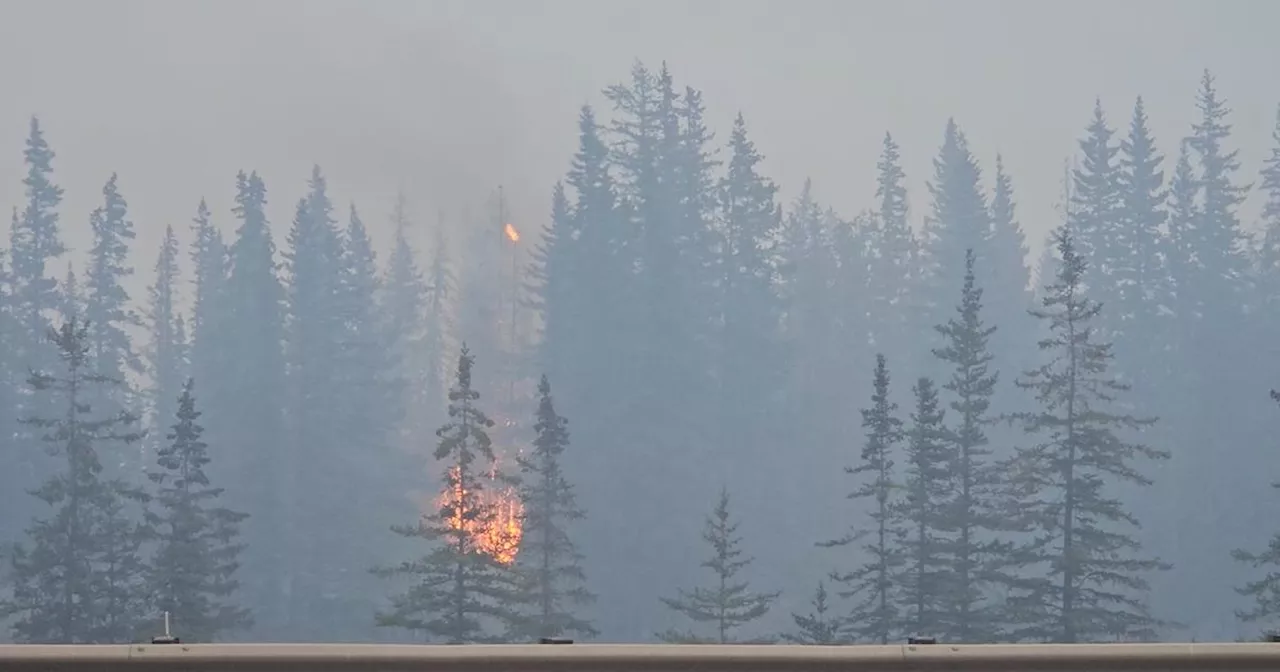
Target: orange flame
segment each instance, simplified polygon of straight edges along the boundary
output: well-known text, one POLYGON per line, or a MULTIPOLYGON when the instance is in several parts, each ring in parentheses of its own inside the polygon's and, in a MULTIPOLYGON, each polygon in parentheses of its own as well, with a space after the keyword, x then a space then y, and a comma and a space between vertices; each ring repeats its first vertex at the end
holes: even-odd
POLYGON ((504 232, 507 238, 513 243, 519 242, 520 238, 519 233, 513 225, 509 223, 504 225, 504 232))
MULTIPOLYGON (((476 506, 481 507, 485 514, 468 521, 462 506, 454 508, 448 522, 452 529, 463 530, 478 549, 502 565, 511 564, 518 553, 522 534, 523 505, 515 489, 498 482, 496 469, 487 476, 491 486, 481 491, 476 506)), ((450 503, 461 501, 467 494, 455 476, 450 481, 457 484, 437 497, 435 504, 439 509, 450 503)), ((451 477, 457 473, 457 466, 450 468, 451 477)))

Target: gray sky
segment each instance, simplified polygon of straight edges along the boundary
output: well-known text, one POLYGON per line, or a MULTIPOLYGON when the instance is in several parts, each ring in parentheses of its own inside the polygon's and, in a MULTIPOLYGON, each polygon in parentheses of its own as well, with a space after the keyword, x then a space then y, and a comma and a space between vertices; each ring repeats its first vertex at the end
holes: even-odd
POLYGON ((990 176, 996 151, 1002 152, 1019 193, 1021 219, 1035 247, 1056 217, 1063 163, 1089 118, 1095 96, 1101 96, 1115 126, 1125 127, 1135 94, 1143 94, 1159 140, 1170 154, 1194 115, 1193 98, 1202 68, 1211 67, 1235 112, 1236 142, 1251 181, 1265 152, 1280 92, 1272 67, 1280 61, 1280 42, 1273 40, 1280 4, 1266 0, 949 1, 761 0, 421 0, 5 1, 0 3, 0 75, 7 103, 0 108, 0 204, 21 203, 21 147, 29 114, 39 114, 57 155, 58 181, 68 190, 63 212, 68 239, 81 251, 88 244, 87 217, 109 172, 117 170, 140 232, 143 280, 148 282, 156 242, 166 223, 185 226, 202 195, 228 230, 235 170, 257 168, 267 181, 277 230, 284 231, 313 161, 324 166, 340 206, 355 198, 381 242, 394 191, 402 185, 423 217, 474 207, 499 181, 506 184, 517 224, 527 232, 545 221, 551 184, 561 176, 575 147, 576 110, 583 101, 600 102, 600 88, 625 78, 634 59, 669 62, 679 84, 702 88, 720 140, 739 109, 788 199, 812 175, 820 197, 848 215, 870 203, 880 137, 890 129, 903 147, 915 219, 928 208, 924 186, 948 116, 957 117, 990 176))

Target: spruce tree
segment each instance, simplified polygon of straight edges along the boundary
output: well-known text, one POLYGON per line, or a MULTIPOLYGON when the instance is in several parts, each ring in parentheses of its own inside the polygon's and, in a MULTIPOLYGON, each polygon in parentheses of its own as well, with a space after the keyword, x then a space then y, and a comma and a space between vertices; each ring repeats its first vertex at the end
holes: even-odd
POLYGON ((1068 225, 1072 231, 1078 253, 1089 262, 1084 280, 1092 291, 1109 306, 1114 302, 1109 293, 1115 288, 1109 284, 1112 268, 1119 255, 1119 220, 1122 202, 1119 187, 1119 168, 1115 158, 1119 149, 1112 141, 1114 130, 1109 127, 1100 100, 1097 99, 1085 139, 1078 141, 1083 161, 1072 172, 1072 198, 1068 225))
POLYGON ((62 202, 63 189, 52 182, 54 151, 49 147, 38 119, 32 116, 24 153, 27 173, 23 181, 26 194, 26 205, 19 216, 15 216, 10 234, 10 263, 13 292, 13 311, 19 331, 19 349, 16 353, 24 368, 29 366, 38 370, 53 366, 57 360, 56 352, 49 347, 45 337, 50 327, 49 315, 59 307, 57 283, 46 275, 49 265, 67 251, 61 237, 57 208, 62 202))
POLYGON ((1035 362, 1034 342, 1035 322, 1026 311, 1033 306, 1033 295, 1031 289, 1031 274, 1026 261, 1028 250, 1025 243, 1025 237, 1016 215, 1016 200, 1012 178, 1006 169, 1001 155, 997 154, 995 164, 994 187, 990 203, 991 231, 987 247, 989 251, 980 275, 988 302, 994 308, 1003 328, 992 334, 991 351, 1001 353, 1000 360, 1002 364, 1016 370, 1030 366, 1035 362))
POLYGON ((423 356, 426 362, 424 403, 428 416, 446 405, 447 362, 446 353, 453 324, 450 319, 450 302, 456 293, 457 281, 450 259, 449 242, 442 224, 435 228, 430 262, 426 271, 427 290, 425 316, 426 335, 423 342, 423 356))
POLYGON ((1139 524, 1114 491, 1123 484, 1150 485, 1138 461, 1167 459, 1169 454, 1126 437, 1156 422, 1152 419, 1116 412, 1118 395, 1129 389, 1110 374, 1111 345, 1098 341, 1094 325, 1102 306, 1088 297, 1083 282, 1087 269, 1069 230, 1062 230, 1055 239, 1062 263, 1056 282, 1047 287, 1042 308, 1032 314, 1047 323, 1051 335, 1040 343, 1044 363, 1015 382, 1033 394, 1041 410, 1014 415, 1033 444, 1021 445, 1005 469, 1016 492, 1019 528, 1026 533, 1009 558, 1021 570, 1008 599, 1012 639, 1074 643, 1116 638, 1151 638, 1159 621, 1149 614, 1143 601, 1150 573, 1168 567, 1161 561, 1144 557, 1132 532, 1139 524))
MULTIPOLYGON (((662 604, 700 625, 708 625, 714 628, 712 636, 704 636, 695 632, 670 629, 658 634, 659 639, 671 643, 705 643, 724 644, 739 643, 737 633, 740 628, 764 616, 778 596, 778 592, 752 592, 747 581, 738 578, 739 573, 751 564, 752 558, 739 549, 742 538, 737 535, 738 523, 732 521, 729 508, 730 497, 727 490, 722 488, 718 501, 711 515, 707 517, 702 537, 712 549, 712 555, 700 565, 711 570, 715 577, 711 587, 697 587, 690 591, 679 589, 677 598, 661 598, 662 604)), ((759 638, 746 641, 764 642, 759 638)))
POLYGON ((277 275, 275 248, 265 210, 267 195, 265 184, 256 173, 238 173, 234 214, 240 221, 230 252, 230 270, 225 287, 225 330, 219 330, 223 368, 211 373, 221 395, 218 408, 208 404, 209 422, 219 430, 209 432, 210 440, 228 448, 225 466, 216 467, 217 476, 237 485, 229 494, 229 506, 255 514, 245 522, 245 583, 258 624, 254 634, 273 639, 287 635, 289 599, 285 591, 290 581, 293 564, 287 550, 296 546, 292 537, 298 533, 291 510, 299 498, 295 483, 296 466, 284 426, 283 402, 286 394, 283 311, 284 293, 277 275))
POLYGON ((934 328, 943 336, 944 347, 934 350, 934 355, 952 370, 942 388, 950 394, 949 407, 955 414, 948 436, 953 445, 955 496, 946 528, 954 535, 950 548, 954 574, 954 585, 947 595, 948 631, 939 634, 951 642, 994 641, 996 634, 989 610, 979 607, 988 583, 1001 577, 992 561, 1004 555, 1006 550, 996 539, 1000 515, 996 509, 1001 483, 998 472, 990 462, 989 439, 985 430, 995 419, 990 410, 999 377, 991 368, 994 358, 987 343, 998 327, 988 326, 982 315, 983 289, 976 285, 975 256, 967 250, 965 278, 955 316, 934 328))
POLYGON ((871 326, 869 337, 872 347, 889 354, 894 361, 905 361, 912 355, 910 339, 916 319, 920 317, 909 303, 909 293, 917 279, 917 244, 908 219, 906 176, 901 166, 900 147, 887 131, 877 166, 878 173, 875 197, 878 202, 877 214, 867 232, 867 293, 870 304, 868 322, 871 326))
MULTIPOLYGON (((176 305, 180 299, 179 290, 179 247, 173 228, 169 225, 166 229, 155 267, 155 281, 148 289, 149 303, 146 316, 151 336, 146 354, 147 368, 151 381, 149 393, 151 412, 150 428, 162 428, 177 412, 176 402, 182 393, 184 379, 188 371, 189 363, 186 356, 186 337, 176 305)), ((154 431, 151 436, 153 450, 161 448, 164 442, 163 431, 154 431)))
POLYGON ((785 467, 791 460, 785 458, 772 462, 761 461, 778 457, 772 436, 779 429, 768 410, 774 407, 789 365, 781 331, 783 308, 777 289, 778 250, 775 245, 782 229, 781 214, 775 201, 778 186, 759 173, 763 157, 748 136, 743 115, 737 115, 731 136, 729 168, 719 187, 719 229, 722 240, 716 267, 719 304, 718 337, 719 445, 738 447, 739 459, 735 461, 748 473, 785 467))
POLYGON ((105 478, 97 449, 112 443, 131 443, 140 439, 135 416, 123 411, 99 416, 87 401, 99 388, 121 384, 94 371, 88 326, 74 318, 49 334, 62 359, 57 371, 45 369, 32 373, 29 382, 32 394, 43 397, 44 407, 62 409, 48 416, 28 416, 22 421, 39 433, 49 452, 65 461, 61 469, 30 494, 52 510, 48 516, 37 516, 28 528, 26 542, 15 545, 10 554, 10 593, 1 604, 18 641, 34 643, 122 643, 132 641, 142 620, 150 615, 140 550, 147 531, 138 510, 147 496, 119 479, 105 478))
POLYGON ((495 458, 488 432, 495 423, 476 405, 481 395, 472 386, 474 359, 464 343, 458 362, 455 383, 449 393, 449 421, 437 430, 439 441, 433 457, 445 466, 444 483, 446 494, 436 511, 421 517, 417 523, 392 527, 398 535, 427 541, 431 548, 424 556, 392 566, 375 568, 374 573, 385 578, 407 577, 414 583, 404 592, 391 596, 389 607, 376 615, 378 626, 404 628, 450 644, 493 642, 498 639, 485 627, 493 621, 515 622, 515 615, 503 600, 510 598, 510 571, 482 548, 473 532, 491 523, 495 514, 482 500, 484 473, 492 471, 495 458))
POLYGON ((791 614, 796 627, 795 632, 783 634, 780 639, 790 644, 811 645, 837 645, 849 643, 843 634, 842 620, 830 614, 831 608, 828 602, 828 595, 824 583, 819 581, 812 603, 813 611, 807 615, 791 614))
POLYGON ((233 597, 239 586, 236 574, 243 545, 239 540, 239 525, 249 515, 219 505, 224 488, 212 486, 205 470, 211 459, 199 420, 201 412, 196 409, 193 380, 189 378, 182 387, 176 406, 176 422, 166 436, 167 443, 157 451, 157 469, 147 474, 154 487, 154 500, 157 506, 150 522, 158 546, 151 562, 148 584, 159 609, 171 615, 173 624, 184 640, 210 643, 226 632, 245 628, 253 624, 249 612, 236 605, 233 597))
POLYGON ((412 410, 425 407, 426 363, 423 352, 426 335, 425 307, 427 288, 409 239, 410 220, 404 196, 399 194, 392 217, 393 228, 392 246, 381 288, 380 306, 383 313, 389 356, 400 374, 393 381, 393 403, 399 447, 408 450, 416 438, 425 434, 428 426, 421 414, 412 410))
POLYGON ((902 543, 906 534, 894 495, 900 488, 893 457, 903 437, 903 422, 895 414, 898 406, 890 399, 890 376, 884 355, 877 354, 873 380, 872 406, 861 411, 866 438, 859 465, 844 469, 849 475, 863 476, 863 481, 847 498, 854 500, 872 499, 871 527, 855 526, 842 538, 820 544, 829 547, 844 546, 872 537, 861 546, 868 559, 852 571, 832 573, 832 579, 844 585, 841 597, 857 599, 848 620, 851 633, 860 638, 884 645, 892 641, 900 631, 901 622, 899 582, 903 569, 902 543))
MULTIPOLYGON (((136 236, 132 221, 128 220, 127 203, 117 186, 117 176, 113 173, 102 189, 104 203, 90 215, 93 240, 86 277, 86 319, 90 327, 90 346, 96 369, 104 375, 123 380, 126 373, 142 373, 142 363, 133 347, 128 330, 142 326, 142 321, 132 307, 130 297, 124 285, 134 272, 128 261, 130 245, 136 236)), ((133 400, 122 397, 102 400, 118 407, 129 405, 133 400)), ((121 388, 120 392, 128 394, 127 388, 121 388)))
MULTIPOLYGON (((1263 234, 1258 255, 1258 282, 1262 305, 1268 308, 1273 308, 1280 304, 1280 106, 1277 106, 1276 117, 1272 135, 1273 145, 1261 171, 1261 181, 1260 188, 1266 198, 1262 213, 1263 234)), ((1273 357, 1280 354, 1274 352, 1273 357)))
POLYGON ((904 630, 915 635, 940 635, 947 626, 953 601, 954 569, 948 551, 952 545, 952 509, 955 485, 953 470, 957 462, 944 419, 945 413, 939 402, 937 389, 931 379, 922 376, 912 388, 915 404, 906 438, 905 498, 901 505, 905 533, 901 553, 903 564, 901 591, 904 630))
MULTIPOLYGON (((1232 556, 1236 561, 1246 564, 1255 570, 1265 567, 1269 569, 1264 576, 1245 583, 1236 589, 1237 593, 1251 599, 1253 604, 1249 610, 1237 610, 1237 616, 1242 622, 1276 621, 1280 614, 1280 568, 1280 538, 1280 533, 1276 533, 1271 539, 1266 549, 1260 552, 1254 552, 1238 549, 1232 551, 1232 556)), ((1273 389, 1270 393, 1272 400, 1280 404, 1280 393, 1273 389)), ((1272 485, 1280 490, 1280 481, 1272 485)))
POLYGON ((559 637, 570 634, 593 636, 597 633, 592 624, 576 613, 577 608, 593 602, 595 597, 585 586, 585 573, 581 566, 582 557, 570 535, 570 525, 584 517, 585 513, 577 503, 575 493, 561 466, 561 459, 569 443, 568 421, 556 411, 548 378, 544 375, 538 385, 539 402, 534 429, 536 434, 531 455, 517 457, 521 476, 520 494, 524 509, 520 552, 516 558, 517 591, 513 599, 521 608, 510 634, 512 641, 530 641, 545 637, 559 637))

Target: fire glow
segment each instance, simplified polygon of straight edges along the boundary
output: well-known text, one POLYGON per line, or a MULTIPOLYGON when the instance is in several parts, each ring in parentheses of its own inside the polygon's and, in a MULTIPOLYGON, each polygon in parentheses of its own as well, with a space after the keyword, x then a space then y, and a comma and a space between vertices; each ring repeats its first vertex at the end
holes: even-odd
POLYGON ((511 223, 506 223, 504 226, 504 235, 513 243, 518 243, 520 239, 519 233, 511 223))
MULTIPOLYGON (((523 505, 515 489, 500 482, 495 471, 487 475, 487 486, 479 492, 475 506, 480 507, 482 516, 468 516, 462 507, 454 508, 448 523, 453 530, 463 530, 478 550, 506 566, 514 561, 518 553, 523 531, 522 527, 523 505)), ((456 477, 457 466, 450 468, 451 474, 450 482, 457 484, 437 497, 436 506, 441 508, 453 503, 470 499, 456 477)))

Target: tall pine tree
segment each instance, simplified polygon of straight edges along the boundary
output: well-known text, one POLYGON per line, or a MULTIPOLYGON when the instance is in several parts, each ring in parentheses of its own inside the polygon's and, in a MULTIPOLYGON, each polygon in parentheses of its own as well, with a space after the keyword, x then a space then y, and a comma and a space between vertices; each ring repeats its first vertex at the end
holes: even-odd
MULTIPOLYGON (((173 228, 166 227, 155 269, 155 281, 148 289, 149 297, 147 320, 151 336, 146 358, 151 381, 149 393, 151 413, 150 428, 162 428, 177 412, 177 401, 182 393, 184 380, 188 373, 187 343, 177 304, 181 298, 179 294, 179 247, 173 228)), ((151 435, 153 450, 163 447, 163 431, 153 431, 151 435)))
POLYGON ((915 404, 906 438, 905 498, 902 504, 904 534, 901 553, 904 566, 901 579, 904 630, 913 635, 940 635, 950 618, 951 593, 954 589, 954 567, 947 551, 950 547, 951 510, 954 494, 953 468, 956 464, 936 386, 929 378, 921 377, 912 388, 915 404))
POLYGON ((849 499, 873 501, 870 527, 854 526, 846 536, 820 545, 831 547, 850 545, 870 537, 861 547, 868 559, 851 571, 834 573, 831 578, 845 586, 841 597, 854 598, 856 602, 848 621, 851 633, 860 638, 884 645, 892 641, 900 631, 901 622, 899 582, 903 569, 902 543, 905 533, 894 495, 901 488, 895 472, 893 456, 903 437, 903 422, 896 416, 897 404, 890 399, 890 376, 884 355, 876 355, 871 406, 861 412, 866 439, 858 466, 846 468, 846 472, 855 476, 865 475, 858 488, 849 494, 849 499))
POLYGON ((1144 600, 1150 573, 1166 567, 1161 561, 1142 557, 1140 545, 1131 533, 1139 524, 1114 491, 1125 483, 1150 485, 1138 461, 1166 459, 1169 453, 1138 443, 1129 436, 1155 421, 1117 412, 1117 395, 1129 389, 1110 374, 1111 345, 1098 341, 1094 325, 1102 307, 1085 293, 1086 265, 1067 229, 1055 237, 1062 265, 1035 315, 1049 325, 1050 336, 1040 343, 1044 363, 1016 382, 1020 388, 1031 391, 1041 410, 1016 415, 1032 444, 1020 446, 1006 470, 1019 497, 1017 506, 1025 538, 1010 557, 1022 571, 1009 596, 1012 639, 1073 643, 1107 639, 1152 638, 1159 621, 1148 613, 1144 600))

